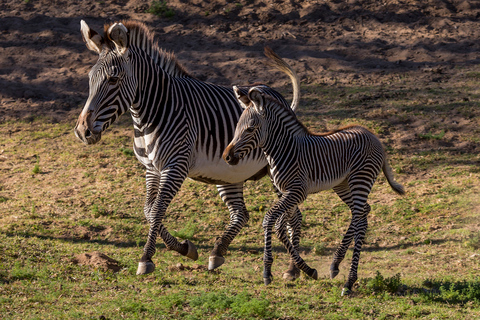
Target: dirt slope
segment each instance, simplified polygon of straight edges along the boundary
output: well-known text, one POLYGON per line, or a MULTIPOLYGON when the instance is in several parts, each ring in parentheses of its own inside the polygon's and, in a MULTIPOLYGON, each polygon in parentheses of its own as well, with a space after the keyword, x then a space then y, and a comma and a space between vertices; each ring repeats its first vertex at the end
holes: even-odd
POLYGON ((96 55, 87 50, 83 43, 79 30, 81 18, 99 31, 106 22, 130 19, 143 21, 155 31, 162 47, 174 51, 190 72, 202 80, 228 85, 259 81, 279 87, 288 85, 288 80, 271 72, 263 65, 262 47, 269 45, 292 64, 305 83, 346 84, 373 85, 387 82, 395 75, 408 73, 417 77, 419 86, 447 77, 455 67, 474 67, 480 60, 480 3, 469 1, 430 0, 426 1, 397 0, 379 1, 334 0, 316 1, 235 1, 167 0, 167 6, 175 12, 172 18, 160 17, 144 11, 150 7, 151 1, 131 0, 81 1, 7 0, 0 3, 0 121, 41 116, 56 121, 70 120, 77 115, 88 94, 88 71, 96 60, 96 55))

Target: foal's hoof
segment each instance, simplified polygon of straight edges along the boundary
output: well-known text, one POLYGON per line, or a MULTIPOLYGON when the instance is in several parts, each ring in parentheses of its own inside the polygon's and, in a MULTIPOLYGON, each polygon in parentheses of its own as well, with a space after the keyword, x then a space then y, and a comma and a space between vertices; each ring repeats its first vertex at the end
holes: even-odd
POLYGON ((264 283, 266 286, 270 284, 272 282, 273 278, 274 277, 267 277, 269 278, 264 278, 264 283))
POLYGON ((313 271, 314 272, 310 272, 312 273, 308 275, 315 280, 318 280, 318 274, 316 269, 312 269, 313 271))
POLYGON ((330 270, 330 278, 333 279, 339 274, 339 269, 335 267, 331 267, 330 270))
POLYGON ((209 259, 208 270, 213 270, 219 267, 225 262, 225 258, 221 256, 210 256, 209 259))
POLYGON ((186 255, 185 256, 195 261, 198 259, 198 253, 196 248, 194 244, 188 240, 185 240, 181 243, 183 244, 187 244, 188 246, 188 251, 186 255))
POLYGON ((141 275, 151 273, 155 270, 155 265, 154 263, 150 261, 145 261, 147 262, 139 262, 137 270, 136 275, 141 275))
POLYGON ((347 296, 351 294, 352 292, 349 288, 345 287, 342 289, 341 297, 342 296, 347 296))

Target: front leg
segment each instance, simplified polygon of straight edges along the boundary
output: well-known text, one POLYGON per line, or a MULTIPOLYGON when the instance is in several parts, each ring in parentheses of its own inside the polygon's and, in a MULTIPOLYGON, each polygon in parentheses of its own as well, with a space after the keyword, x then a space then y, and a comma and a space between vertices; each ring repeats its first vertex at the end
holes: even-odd
MULTIPOLYGON (((279 200, 267 213, 265 217, 262 225, 264 229, 265 244, 264 245, 264 283, 267 285, 272 281, 273 277, 271 271, 271 266, 273 262, 272 251, 271 236, 273 227, 276 223, 279 217, 288 217, 288 213, 292 210, 294 210, 299 203, 304 200, 304 196, 298 196, 303 193, 293 192, 288 192, 284 194, 279 200)), ((295 251, 292 247, 291 250, 295 251)), ((290 243, 287 238, 286 240, 290 243)))
POLYGON ((301 258, 297 249, 292 244, 289 240, 286 231, 286 221, 292 219, 285 214, 284 213, 277 221, 276 226, 275 224, 275 229, 277 236, 282 242, 287 250, 296 267, 305 272, 309 276, 316 280, 318 279, 318 274, 316 270, 309 267, 305 261, 301 258))
MULTIPOLYGON (((296 207, 295 207, 293 215, 289 215, 289 219, 286 227, 288 231, 291 243, 297 252, 299 252, 299 246, 300 242, 301 230, 302 215, 297 205, 296 207)), ((300 269, 297 267, 293 258, 291 258, 290 263, 288 269, 284 272, 283 277, 284 279, 292 281, 296 280, 300 275, 300 269)), ((274 189, 280 200, 282 194, 275 185, 273 180, 271 179, 274 189)))
POLYGON ((198 259, 198 255, 195 247, 190 241, 186 240, 181 243, 166 230, 162 223, 166 211, 168 206, 186 178, 187 173, 175 168, 187 167, 176 164, 165 169, 159 175, 151 171, 147 171, 147 197, 144 210, 145 215, 150 225, 147 241, 144 248, 144 253, 139 263, 137 274, 146 274, 154 271, 155 267, 152 258, 156 250, 156 239, 159 233, 167 248, 178 252, 194 260, 198 259))

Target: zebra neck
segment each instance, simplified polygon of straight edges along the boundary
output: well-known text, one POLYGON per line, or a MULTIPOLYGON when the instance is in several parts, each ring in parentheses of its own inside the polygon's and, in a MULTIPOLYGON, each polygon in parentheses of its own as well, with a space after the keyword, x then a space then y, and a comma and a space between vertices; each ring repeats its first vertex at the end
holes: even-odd
POLYGON ((134 68, 137 72, 136 76, 138 83, 134 101, 130 109, 131 113, 136 129, 141 131, 151 126, 157 126, 165 120, 171 112, 174 106, 172 98, 172 90, 171 88, 172 78, 150 59, 138 59, 138 65, 134 68))
MULTIPOLYGON (((268 128, 267 132, 266 140, 262 148, 269 159, 269 162, 281 163, 283 158, 287 155, 290 157, 295 157, 298 149, 297 146, 299 142, 306 134, 306 133, 303 127, 298 125, 297 121, 277 121, 275 122, 271 122, 271 126, 268 128)), ((287 118, 282 120, 292 120, 287 118)))

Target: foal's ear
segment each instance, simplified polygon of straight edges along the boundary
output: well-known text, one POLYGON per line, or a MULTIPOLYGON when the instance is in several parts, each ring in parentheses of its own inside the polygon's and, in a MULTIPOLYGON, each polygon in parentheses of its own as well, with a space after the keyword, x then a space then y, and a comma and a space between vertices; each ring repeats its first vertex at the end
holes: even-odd
POLYGON ((254 87, 249 90, 248 95, 249 100, 252 102, 255 109, 258 113, 263 114, 265 109, 264 108, 264 95, 258 88, 254 87))
POLYGON ((101 53, 104 42, 104 41, 103 37, 98 34, 95 30, 91 29, 90 28, 84 20, 81 20, 81 32, 83 39, 86 44, 87 48, 95 52, 100 54, 101 53))
POLYGON ((240 105, 243 109, 246 109, 250 103, 250 101, 247 95, 243 93, 242 92, 237 86, 233 86, 233 89, 236 97, 240 105))
POLYGON ((109 39, 113 41, 115 45, 117 50, 122 54, 127 50, 128 46, 128 29, 121 23, 115 23, 111 25, 107 31, 107 35, 109 39))

